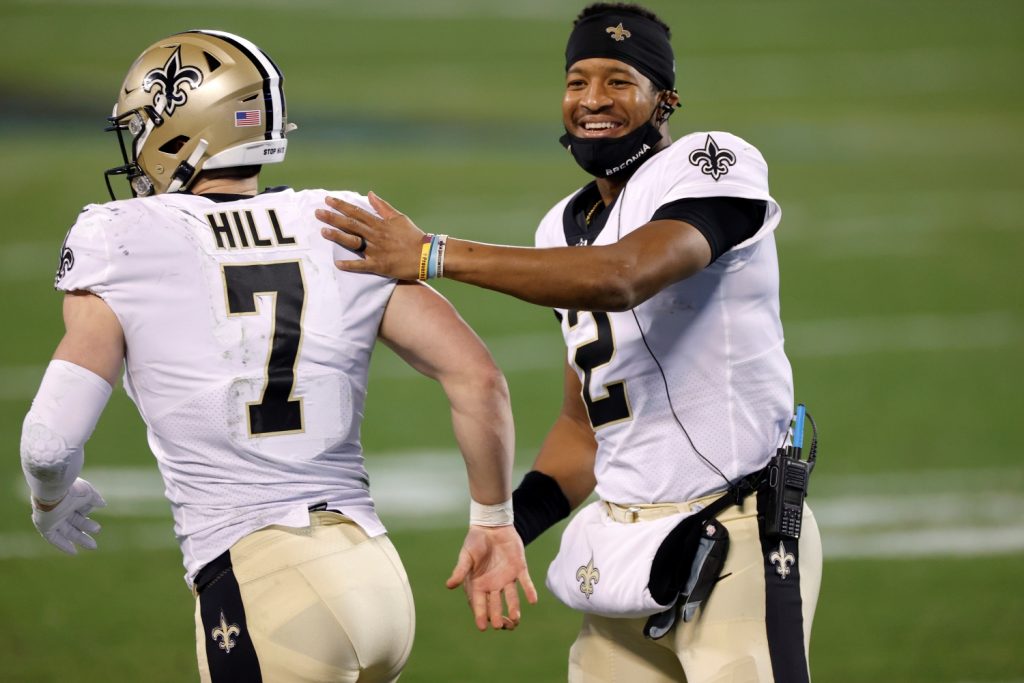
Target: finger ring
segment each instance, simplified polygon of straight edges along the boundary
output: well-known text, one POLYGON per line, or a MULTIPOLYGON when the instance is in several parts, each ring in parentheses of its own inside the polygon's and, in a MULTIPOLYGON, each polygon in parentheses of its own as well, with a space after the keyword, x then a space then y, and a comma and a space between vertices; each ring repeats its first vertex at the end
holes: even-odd
POLYGON ((360 253, 358 254, 364 253, 367 247, 367 242, 364 237, 360 236, 360 242, 358 247, 352 250, 355 253, 360 253))

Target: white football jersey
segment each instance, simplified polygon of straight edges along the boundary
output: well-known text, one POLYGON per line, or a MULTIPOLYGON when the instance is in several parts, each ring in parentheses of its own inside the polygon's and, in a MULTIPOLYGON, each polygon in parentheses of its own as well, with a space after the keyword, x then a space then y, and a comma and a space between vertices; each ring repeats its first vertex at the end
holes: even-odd
MULTIPOLYGON (((768 208, 761 228, 698 274, 670 286, 630 311, 608 313, 558 310, 569 361, 582 380, 583 396, 598 443, 596 462, 597 494, 604 500, 624 504, 686 501, 727 487, 724 477, 733 480, 763 467, 786 436, 793 408, 792 372, 784 350, 780 317, 778 266, 773 234, 782 212, 769 193, 766 162, 754 146, 725 131, 689 134, 657 154, 637 170, 607 212, 606 223, 592 244, 609 245, 650 221, 658 207, 683 198, 730 196, 767 201, 768 208)), ((544 217, 536 233, 536 247, 567 247, 565 221, 573 221, 569 205, 575 194, 563 199, 544 217)))
MULTIPOLYGON (((56 283, 58 291, 87 290, 101 297, 117 315, 126 339, 125 387, 145 422, 172 509, 190 584, 197 570, 251 531, 273 524, 308 527, 310 506, 322 504, 348 515, 374 537, 385 531, 375 512, 359 441, 369 363, 383 313, 395 284, 392 279, 340 272, 332 261, 356 256, 323 239, 313 210, 323 206, 326 190, 288 190, 243 199, 171 194, 87 206, 67 235, 56 283)), ((372 211, 366 199, 356 193, 331 193, 372 211)))

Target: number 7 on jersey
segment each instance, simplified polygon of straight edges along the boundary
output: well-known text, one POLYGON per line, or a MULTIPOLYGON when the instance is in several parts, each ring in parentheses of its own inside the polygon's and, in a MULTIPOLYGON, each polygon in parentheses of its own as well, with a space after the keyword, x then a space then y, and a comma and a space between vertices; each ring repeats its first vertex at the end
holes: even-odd
POLYGON ((301 321, 305 300, 305 286, 300 263, 295 261, 233 265, 224 264, 222 269, 226 290, 228 316, 259 315, 258 295, 265 294, 272 296, 272 318, 271 345, 265 370, 266 380, 260 401, 247 404, 249 432, 252 436, 267 436, 275 434, 300 432, 304 429, 302 399, 292 397, 295 381, 295 368, 302 335, 301 321))

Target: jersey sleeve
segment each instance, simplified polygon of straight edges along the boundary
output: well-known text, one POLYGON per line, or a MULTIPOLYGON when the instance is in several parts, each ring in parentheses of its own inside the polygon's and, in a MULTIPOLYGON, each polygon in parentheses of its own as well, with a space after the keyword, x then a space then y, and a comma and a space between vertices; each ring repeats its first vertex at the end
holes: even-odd
POLYGON ((659 202, 659 208, 684 199, 727 197, 764 201, 767 205, 763 221, 754 233, 730 250, 739 250, 758 241, 775 230, 781 218, 781 209, 769 193, 767 163, 756 147, 739 137, 727 132, 714 131, 691 134, 681 139, 667 150, 672 156, 662 179, 664 190, 659 202))
POLYGON ((562 217, 566 206, 573 197, 575 193, 564 198, 548 211, 541 221, 535 233, 534 243, 536 248, 567 247, 562 217))
POLYGON ((763 200, 756 200, 733 197, 707 197, 682 199, 660 206, 651 221, 668 219, 685 222, 695 227, 707 240, 711 249, 711 263, 721 255, 756 234, 762 226, 767 209, 767 202, 763 200))
POLYGON ((60 250, 58 267, 54 282, 55 290, 65 292, 79 290, 88 290, 101 296, 109 285, 110 259, 107 242, 106 227, 115 217, 107 207, 99 205, 89 205, 80 214, 78 218, 67 234, 60 250))

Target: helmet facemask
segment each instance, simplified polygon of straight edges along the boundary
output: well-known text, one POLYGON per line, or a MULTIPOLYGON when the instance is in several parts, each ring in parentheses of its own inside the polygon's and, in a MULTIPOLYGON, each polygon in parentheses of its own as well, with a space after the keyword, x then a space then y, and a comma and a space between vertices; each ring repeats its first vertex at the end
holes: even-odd
POLYGON ((112 200, 117 200, 110 181, 111 176, 126 175, 133 197, 150 195, 153 191, 153 183, 144 173, 138 163, 138 153, 140 139, 144 133, 148 134, 147 128, 162 124, 162 118, 151 105, 147 105, 140 110, 132 110, 120 115, 116 115, 116 105, 114 112, 107 120, 111 124, 104 128, 105 132, 116 132, 124 165, 107 169, 104 174, 107 188, 112 200), (124 138, 125 130, 130 135, 131 159, 129 157, 124 138))

